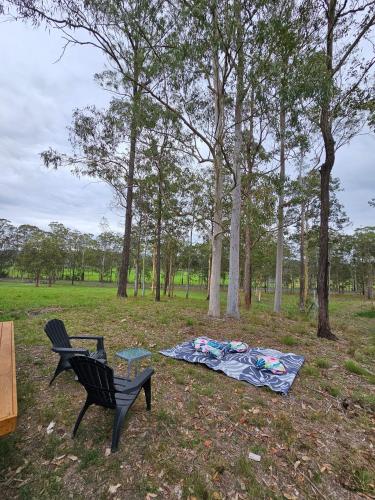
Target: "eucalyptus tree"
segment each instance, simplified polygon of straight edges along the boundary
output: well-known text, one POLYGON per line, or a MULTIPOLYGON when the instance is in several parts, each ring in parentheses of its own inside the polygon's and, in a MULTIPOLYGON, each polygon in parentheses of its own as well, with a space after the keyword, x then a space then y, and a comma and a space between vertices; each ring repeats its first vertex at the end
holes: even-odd
POLYGON ((202 234, 206 237, 211 236, 212 228, 212 219, 213 205, 211 185, 213 180, 208 171, 202 172, 197 170, 192 170, 189 176, 188 182, 184 183, 184 191, 183 195, 185 200, 185 216, 184 225, 187 226, 187 233, 182 237, 187 239, 186 245, 182 249, 187 258, 183 270, 187 272, 186 283, 186 288, 185 297, 189 298, 191 273, 193 262, 193 237, 198 233, 202 234))
POLYGON ((272 103, 268 96, 269 78, 269 66, 264 62, 269 60, 270 47, 267 41, 268 26, 262 18, 256 28, 252 38, 251 51, 247 61, 247 80, 249 88, 244 105, 243 136, 243 151, 244 155, 242 181, 242 218, 244 254, 243 277, 243 287, 246 309, 250 308, 251 302, 252 272, 253 268, 252 255, 254 247, 265 233, 273 221, 274 203, 274 168, 271 163, 275 156, 276 148, 272 140, 272 121, 269 117, 272 113, 272 103))
MULTIPOLYGON (((178 97, 177 105, 183 123, 192 133, 197 141, 201 142, 204 147, 198 149, 198 161, 203 162, 207 160, 213 164, 213 211, 211 241, 210 289, 209 295, 208 316, 220 317, 220 281, 222 257, 223 221, 224 172, 223 167, 225 152, 224 147, 225 125, 225 95, 230 74, 233 68, 229 47, 232 34, 228 25, 228 15, 231 11, 230 1, 220 2, 213 0, 204 3, 194 0, 190 4, 180 1, 176 9, 172 9, 172 15, 177 22, 178 30, 178 44, 187 56, 180 63, 180 78, 186 83, 178 97), (204 158, 204 150, 207 150, 208 156, 204 158)), ((172 82, 172 88, 176 88, 176 83, 172 82)))
MULTIPOLYGON (((154 122, 152 127, 145 128, 140 139, 141 148, 140 153, 140 161, 142 165, 142 177, 138 178, 139 189, 138 204, 137 208, 140 215, 146 218, 149 229, 154 234, 155 261, 155 300, 160 302, 161 274, 161 252, 163 239, 171 242, 181 238, 187 227, 190 204, 188 200, 194 189, 190 189, 194 184, 196 177, 191 174, 189 168, 182 165, 187 162, 186 154, 179 144, 189 144, 189 139, 180 128, 173 114, 167 112, 160 106, 154 106, 154 122)), ((166 275, 170 273, 171 263, 173 259, 171 250, 168 259, 166 275)))
MULTIPOLYGON (((72 123, 69 129, 69 136, 72 152, 68 154, 62 154, 50 149, 41 154, 46 167, 52 166, 56 168, 63 166, 69 167, 74 175, 80 176, 84 175, 97 178, 108 184, 113 191, 117 204, 125 209, 127 214, 132 216, 133 200, 129 207, 128 201, 133 195, 137 174, 136 166, 131 167, 129 161, 129 137, 131 133, 128 117, 132 110, 131 104, 124 99, 112 98, 108 109, 100 110, 92 106, 79 110, 74 110, 72 123), (128 190, 131 184, 131 192, 128 190)), ((128 276, 130 253, 130 233, 128 229, 129 220, 126 219, 119 279, 118 286, 118 296, 125 296, 128 276), (127 273, 121 274, 125 264, 127 268, 127 273)), ((146 111, 139 111, 137 119, 145 121, 146 111)), ((147 104, 142 97, 143 110, 147 110, 147 104)), ((137 138, 140 132, 138 128, 137 138)))
MULTIPOLYGON (((267 13, 265 6, 267 2, 261 0, 252 2, 251 6, 241 0, 235 0, 233 4, 233 53, 232 58, 234 65, 234 124, 233 155, 231 171, 234 179, 232 194, 229 265, 229 277, 227 301, 227 316, 239 318, 240 255, 240 231, 242 190, 241 185, 242 169, 247 173, 247 195, 251 199, 251 186, 255 160, 258 156, 265 136, 265 131, 261 124, 262 116, 259 121, 259 141, 255 146, 254 135, 255 108, 262 109, 262 95, 258 107, 255 101, 255 95, 259 93, 261 85, 257 80, 259 76, 260 55, 262 51, 262 46, 259 35, 267 13), (248 110, 248 116, 244 115, 248 110)), ((251 294, 250 259, 251 247, 250 222, 245 232, 247 242, 246 246, 245 279, 245 304, 249 306, 249 289, 251 294)))
POLYGON ((64 273, 66 261, 67 251, 66 243, 69 231, 69 229, 62 224, 56 221, 54 221, 49 224, 49 232, 51 236, 54 240, 56 245, 60 250, 61 254, 63 258, 59 271, 60 271, 60 277, 64 280, 64 273))
POLYGON ((119 235, 109 229, 107 226, 104 231, 99 234, 95 239, 94 247, 96 259, 96 266, 95 266, 99 273, 99 281, 102 282, 107 278, 111 282, 113 278, 113 270, 118 268, 117 256, 121 251, 121 239, 119 235))
POLYGON ((310 19, 313 15, 313 4, 308 0, 300 2, 293 0, 282 2, 267 2, 269 17, 263 29, 263 38, 268 49, 268 54, 263 59, 262 64, 268 89, 267 96, 269 103, 269 114, 278 148, 279 177, 276 187, 278 197, 277 218, 277 248, 275 282, 274 311, 280 313, 282 300, 284 235, 286 224, 285 219, 285 207, 291 203, 286 198, 286 184, 287 180, 286 169, 287 162, 300 141, 300 122, 304 114, 302 103, 304 95, 301 91, 306 77, 304 70, 304 61, 306 56, 315 45, 315 34, 310 19))
POLYGON ((9 269, 13 263, 15 259, 17 253, 16 242, 15 235, 16 237, 16 227, 11 224, 9 220, 5 219, 0 219, 0 277, 3 277, 7 275, 9 269))
MULTIPOLYGON (((254 254, 258 248, 262 247, 263 242, 272 239, 272 227, 275 221, 275 214, 276 199, 273 178, 261 171, 257 170, 256 163, 254 166, 250 166, 244 177, 244 184, 247 184, 243 204, 243 249, 244 253, 243 276, 243 287, 245 303, 245 308, 249 309, 252 302, 252 282, 256 275, 256 268, 257 264, 254 254)), ((272 264, 271 269, 275 268, 272 264)))
POLYGON ((208 315, 215 317, 220 316, 220 285, 221 267, 223 259, 222 246, 226 223, 223 217, 226 180, 231 179, 231 187, 229 273, 226 314, 230 317, 239 318, 238 296, 240 272, 239 257, 240 243, 241 193, 241 169, 243 162, 243 106, 249 86, 245 80, 247 59, 246 54, 251 52, 251 42, 253 26, 259 9, 263 2, 257 1, 250 6, 241 0, 219 2, 214 0, 203 3, 195 0, 189 4, 181 1, 182 9, 177 9, 182 15, 184 26, 179 37, 180 45, 188 47, 192 54, 187 58, 188 68, 193 78, 189 83, 188 92, 182 95, 183 101, 197 103, 199 114, 195 113, 196 123, 200 125, 199 134, 190 128, 208 150, 213 166, 213 209, 211 243, 209 304, 208 315), (206 112, 202 119, 202 101, 205 96, 206 112), (192 44, 192 34, 196 40, 192 44))
POLYGON ((8 2, 16 7, 18 17, 61 30, 66 42, 63 51, 70 45, 87 45, 102 51, 108 59, 109 69, 97 77, 102 86, 120 96, 129 108, 126 117, 128 146, 126 150, 126 172, 125 227, 123 245, 123 258, 119 277, 118 296, 127 297, 127 279, 129 266, 132 222, 133 196, 137 141, 142 124, 142 95, 149 89, 158 72, 157 56, 153 46, 149 45, 149 39, 158 44, 163 37, 164 26, 160 19, 160 11, 163 1, 138 0, 125 2, 110 0, 87 2, 83 0, 59 0, 51 2, 40 0, 27 1, 13 0, 8 2))
POLYGON ((17 257, 17 264, 21 270, 33 276, 35 282, 35 286, 39 287, 42 276, 47 266, 47 273, 49 270, 49 265, 54 256, 52 252, 47 240, 48 237, 46 233, 38 228, 35 229, 24 242, 17 257))
MULTIPOLYGON (((308 229, 307 205, 309 201, 310 196, 304 196, 302 195, 300 203, 299 232, 299 254, 300 264, 299 271, 300 269, 299 278, 300 285, 299 302, 299 307, 301 312, 304 312, 307 304, 308 290, 308 260, 306 248, 306 233, 308 229)), ((298 175, 298 186, 301 193, 306 194, 306 179, 304 175, 304 170, 305 148, 302 148, 300 152, 298 175)))
POLYGON ((64 249, 61 244, 58 238, 56 238, 54 234, 49 232, 42 237, 41 244, 41 248, 42 270, 48 280, 48 286, 51 286, 55 282, 64 263, 65 254, 64 249))
MULTIPOLYGON (((291 210, 291 214, 295 221, 297 229, 293 239, 298 239, 299 249, 300 271, 299 277, 300 287, 300 293, 299 306, 301 311, 305 310, 307 302, 311 279, 309 276, 310 260, 315 261, 317 256, 310 257, 308 247, 312 245, 316 251, 318 247, 318 242, 316 238, 319 225, 320 194, 319 183, 319 175, 317 170, 313 168, 306 171, 307 167, 306 160, 301 157, 299 161, 299 166, 300 170, 298 178, 295 182, 296 204, 291 210)), ((342 232, 343 228, 348 225, 349 221, 342 205, 339 201, 336 193, 341 190, 340 186, 340 182, 338 178, 331 178, 330 185, 331 206, 329 224, 331 233, 334 234, 342 232)), ((313 282, 315 287, 316 280, 314 278, 313 282)))
MULTIPOLYGON (((130 89, 133 104, 131 113, 128 185, 126 203, 126 226, 124 244, 124 265, 121 272, 121 283, 126 283, 126 268, 128 264, 133 188, 132 175, 135 158, 135 148, 138 128, 136 119, 141 94, 146 94, 178 117, 182 127, 186 128, 199 143, 192 154, 198 154, 200 161, 213 161, 215 176, 215 203, 212 240, 211 289, 209 307, 209 316, 220 316, 220 268, 221 264, 223 167, 225 89, 233 65, 227 36, 232 34, 228 26, 232 5, 230 1, 220 2, 214 0, 204 3, 197 1, 172 4, 161 0, 126 2, 109 1, 87 2, 83 0, 59 0, 55 2, 12 0, 12 4, 16 6, 19 17, 32 20, 62 30, 67 44, 78 44, 91 45, 104 52, 111 66, 101 79, 103 85, 122 95, 128 94, 123 88, 130 89), (167 85, 168 95, 163 91, 167 85)), ((126 290, 119 288, 119 295, 126 295, 126 290)))
POLYGON ((330 237, 331 244, 330 247, 330 289, 342 294, 348 287, 352 288, 352 276, 351 261, 353 253, 353 239, 352 235, 343 234, 336 230, 330 237))
POLYGON ((375 227, 373 226, 356 229, 354 237, 354 250, 355 258, 359 266, 359 272, 362 277, 363 290, 364 290, 368 299, 372 300, 374 296, 374 285, 375 263, 375 227))
POLYGON ((321 22, 321 47, 315 58, 315 76, 310 83, 315 86, 315 101, 320 109, 315 118, 319 126, 324 146, 324 157, 320 167, 320 232, 319 243, 318 294, 319 308, 317 336, 335 341, 336 337, 331 330, 329 319, 329 248, 330 176, 335 163, 335 155, 337 148, 348 142, 366 123, 366 105, 374 101, 374 79, 375 57, 373 45, 368 36, 375 31, 375 2, 370 0, 328 0, 324 2, 316 2, 321 22))
POLYGON ((233 15, 231 1, 220 2, 213 0, 203 3, 195 0, 190 2, 165 3, 164 18, 173 26, 168 37, 169 43, 165 43, 163 48, 156 47, 165 68, 165 84, 168 90, 167 95, 148 89, 151 96, 178 118, 180 124, 191 136, 193 147, 188 148, 184 145, 185 151, 200 163, 210 162, 213 167, 213 208, 211 242, 210 286, 208 316, 220 317, 220 282, 222 255, 222 241, 224 232, 223 215, 224 180, 224 164, 228 166, 225 148, 225 95, 228 90, 228 80, 234 66, 233 55, 231 51, 233 38, 233 15))
MULTIPOLYGON (((319 172, 314 168, 309 167, 305 159, 301 159, 299 164, 306 168, 301 168, 299 178, 294 182, 295 186, 296 198, 297 204, 291 208, 291 215, 295 219, 296 231, 292 236, 293 241, 298 241, 299 249, 300 271, 299 277, 300 287, 300 291, 299 306, 301 311, 305 311, 306 307, 309 302, 308 295, 312 289, 316 290, 316 280, 318 260, 319 242, 320 187, 319 172)), ((330 237, 337 239, 337 235, 341 236, 343 229, 349 225, 350 221, 346 214, 343 206, 338 199, 337 192, 341 191, 340 182, 339 178, 331 178, 330 183, 330 201, 331 207, 330 211, 329 224, 330 237)))

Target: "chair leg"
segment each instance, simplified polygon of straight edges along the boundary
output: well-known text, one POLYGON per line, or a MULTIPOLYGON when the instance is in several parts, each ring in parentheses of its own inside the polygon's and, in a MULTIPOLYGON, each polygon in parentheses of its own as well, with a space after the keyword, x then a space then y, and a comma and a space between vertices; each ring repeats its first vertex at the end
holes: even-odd
POLYGON ((116 452, 118 448, 118 445, 122 426, 123 422, 124 419, 128 410, 128 407, 120 407, 122 408, 117 407, 116 410, 114 421, 113 429, 112 433, 112 437, 111 452, 116 452))
POLYGON ((52 383, 59 374, 66 370, 67 369, 63 367, 63 363, 61 357, 56 368, 54 375, 49 384, 50 386, 52 383))
POLYGON ((148 411, 152 410, 151 409, 151 378, 149 378, 145 383, 143 386, 145 392, 146 402, 146 406, 148 411))
POLYGON ((77 431, 81 421, 84 415, 91 403, 86 400, 86 401, 79 414, 73 430, 72 436, 75 437, 77 431))

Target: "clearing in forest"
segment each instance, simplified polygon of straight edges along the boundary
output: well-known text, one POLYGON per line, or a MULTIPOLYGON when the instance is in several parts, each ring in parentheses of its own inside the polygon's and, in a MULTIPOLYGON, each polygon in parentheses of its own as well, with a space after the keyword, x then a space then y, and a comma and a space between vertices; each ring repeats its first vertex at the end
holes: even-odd
POLYGON ((118 300, 114 288, 57 285, 52 288, 3 283, 0 287, 0 321, 13 320, 16 335, 17 379, 19 402, 19 418, 16 432, 0 440, 0 484, 2 498, 68 498, 70 493, 76 498, 174 499, 323 498, 369 498, 374 492, 374 360, 375 347, 373 310, 370 303, 349 295, 333 296, 331 304, 332 323, 339 342, 317 340, 315 319, 298 313, 297 296, 286 296, 282 315, 272 314, 272 296, 265 296, 261 303, 254 303, 251 312, 241 311, 241 321, 209 320, 206 315, 207 305, 203 294, 195 291, 188 301, 181 295, 155 303, 151 296, 118 300), (124 374, 126 368, 115 356, 116 351, 125 347, 140 346, 153 351, 152 362, 154 366, 152 412, 146 412, 143 395, 138 398, 125 423, 117 453, 109 455, 113 413, 102 408, 91 407, 85 416, 75 440, 71 440, 71 431, 86 394, 70 371, 60 375, 51 387, 47 387, 57 360, 43 331, 44 322, 54 317, 62 318, 71 334, 104 335, 109 364, 124 374), (200 335, 207 335, 219 339, 240 339, 252 346, 268 347, 305 356, 306 361, 287 397, 231 379, 202 366, 189 364, 161 356, 157 351, 200 335), (260 455, 260 462, 252 460, 250 453, 260 455))

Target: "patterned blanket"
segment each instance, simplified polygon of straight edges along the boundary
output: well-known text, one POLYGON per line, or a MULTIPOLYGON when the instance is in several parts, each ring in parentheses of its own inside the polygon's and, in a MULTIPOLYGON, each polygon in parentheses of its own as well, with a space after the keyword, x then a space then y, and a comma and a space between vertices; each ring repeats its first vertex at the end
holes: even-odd
POLYGON ((228 376, 241 381, 245 381, 256 386, 266 386, 276 392, 287 394, 296 376, 304 361, 304 357, 291 353, 283 353, 274 349, 252 348, 243 353, 227 353, 223 359, 215 359, 204 353, 196 351, 192 345, 192 341, 187 341, 170 349, 158 351, 163 355, 193 363, 201 363, 216 371, 221 371, 228 376), (258 356, 262 355, 278 357, 287 369, 286 373, 281 375, 277 375, 265 370, 257 369, 255 365, 258 356))

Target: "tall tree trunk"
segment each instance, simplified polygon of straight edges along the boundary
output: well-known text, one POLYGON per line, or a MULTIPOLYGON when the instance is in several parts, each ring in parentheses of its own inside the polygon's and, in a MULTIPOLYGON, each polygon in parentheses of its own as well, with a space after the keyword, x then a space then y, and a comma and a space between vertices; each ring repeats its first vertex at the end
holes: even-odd
POLYGON ((171 256, 167 255, 165 257, 165 266, 164 281, 163 294, 164 296, 167 294, 168 284, 169 284, 170 270, 169 261, 170 257, 171 256))
POLYGON ((283 257, 284 235, 284 193, 285 171, 285 138, 286 116, 284 105, 281 102, 280 111, 280 192, 278 202, 278 217, 277 244, 276 267, 275 289, 274 304, 274 311, 278 313, 281 311, 283 277, 283 257))
POLYGON ((161 272, 161 234, 162 212, 162 190, 161 181, 162 183, 160 166, 159 164, 158 169, 158 187, 157 210, 157 219, 156 242, 156 282, 155 297, 155 301, 160 302, 160 296, 161 282, 160 278, 161 272))
MULTIPOLYGON (((330 97, 327 96, 321 107, 320 126, 321 131, 324 142, 325 158, 323 163, 320 168, 320 219, 319 252, 317 284, 318 304, 319 303, 317 336, 323 338, 334 340, 338 338, 332 333, 329 320, 329 225, 330 203, 330 176, 335 160, 335 145, 332 133, 332 114, 330 108, 330 97)), ((336 0, 329 0, 329 5, 327 15, 326 58, 326 67, 327 73, 333 81, 332 59, 333 55, 333 30, 335 21, 336 9, 336 0)))
POLYGON ((244 72, 243 47, 243 29, 241 21, 241 0, 235 0, 234 6, 236 17, 236 26, 237 30, 236 41, 237 54, 236 83, 235 122, 235 137, 233 161, 234 186, 232 190, 232 204, 230 234, 229 276, 227 295, 227 304, 226 315, 232 318, 239 319, 240 315, 239 308, 240 265, 239 261, 240 253, 240 230, 241 208, 241 167, 242 145, 242 112, 244 96, 243 74, 244 72))
POLYGON ((82 253, 81 266, 81 281, 84 281, 85 277, 85 252, 83 249, 82 253))
POLYGON ((194 217, 193 215, 192 224, 190 228, 189 248, 188 259, 187 278, 187 284, 185 297, 186 299, 189 297, 190 285, 190 271, 191 257, 192 241, 193 233, 194 221, 194 217))
POLYGON ((250 225, 248 221, 245 228, 245 252, 244 273, 244 277, 243 284, 245 304, 245 308, 249 311, 251 304, 251 269, 252 265, 251 260, 251 234, 250 225))
MULTIPOLYGON (((301 204, 300 225, 300 275, 299 279, 300 283, 299 298, 299 308, 301 312, 304 312, 306 307, 306 290, 307 286, 306 280, 307 278, 306 263, 305 228, 305 219, 306 205, 303 199, 301 204)), ((302 187, 303 183, 302 178, 302 170, 300 170, 300 183, 302 187)), ((302 158, 301 161, 302 164, 302 158)))
POLYGON ((145 269, 146 251, 146 243, 144 243, 143 257, 142 260, 142 297, 146 296, 145 295, 145 269))
POLYGON ((319 252, 317 287, 319 309, 318 316, 318 337, 325 338, 332 340, 336 340, 336 336, 331 331, 329 319, 329 227, 330 195, 329 196, 330 173, 331 169, 329 165, 334 163, 334 144, 332 138, 332 145, 327 144, 326 151, 326 161, 322 166, 320 170, 321 180, 321 194, 320 223, 319 252))
POLYGON ((174 270, 171 278, 171 296, 174 297, 174 293, 175 279, 175 274, 176 270, 174 270))
POLYGON ((100 282, 104 282, 104 277, 105 261, 105 254, 104 254, 101 260, 101 265, 100 278, 100 282))
POLYGON ((254 115, 255 101, 254 90, 252 87, 250 95, 250 106, 249 129, 246 146, 246 155, 247 177, 245 185, 245 201, 248 206, 245 215, 245 250, 244 277, 243 286, 245 302, 245 307, 248 311, 251 307, 252 293, 251 295, 252 277, 252 261, 251 257, 252 251, 251 225, 250 210, 252 199, 252 190, 254 159, 254 154, 253 150, 254 142, 254 115))
POLYGON ((139 218, 138 231, 137 246, 136 251, 135 268, 134 289, 134 296, 136 297, 138 294, 139 285, 140 263, 141 242, 142 224, 142 213, 139 218))
POLYGON ((308 232, 308 221, 306 218, 306 212, 305 215, 305 228, 304 249, 304 291, 303 289, 304 297, 304 303, 306 307, 309 291, 309 259, 307 251, 307 240, 306 240, 308 232))
POLYGON ((156 282, 156 267, 157 247, 157 233, 156 231, 155 237, 155 241, 153 245, 152 262, 152 273, 151 290, 153 296, 155 294, 156 282))
MULTIPOLYGON (((212 256, 209 300, 208 315, 216 318, 220 317, 220 285, 223 231, 222 222, 223 173, 223 160, 222 153, 224 126, 224 100, 223 83, 220 74, 218 47, 213 47, 213 76, 214 98, 214 106, 215 122, 214 127, 215 133, 214 180, 215 184, 214 191, 214 210, 212 240, 212 256)), ((217 7, 214 5, 213 16, 213 20, 214 30, 219 38, 217 22, 217 7)))
POLYGON ((210 289, 211 273, 212 255, 212 254, 210 251, 208 262, 208 266, 207 283, 207 291, 206 300, 209 300, 210 294, 210 289))
POLYGON ((373 298, 373 270, 371 262, 370 261, 368 265, 367 282, 367 298, 368 300, 372 300, 373 298))
POLYGON ((134 266, 134 297, 137 297, 138 293, 139 283, 139 263, 138 259, 135 259, 134 266))
POLYGON ((136 147, 138 132, 138 113, 140 94, 137 82, 139 74, 137 66, 137 50, 135 49, 134 59, 135 61, 134 75, 135 75, 132 92, 132 114, 130 128, 130 145, 128 169, 126 203, 125 222, 125 226, 123 242, 122 258, 119 276, 119 281, 118 285, 117 296, 122 297, 127 297, 127 291, 128 275, 130 259, 132 220, 133 198, 133 190, 135 165, 136 147))
POLYGON ((169 299, 171 297, 172 285, 174 277, 173 274, 173 256, 171 251, 169 259, 169 270, 168 289, 168 295, 169 299))

